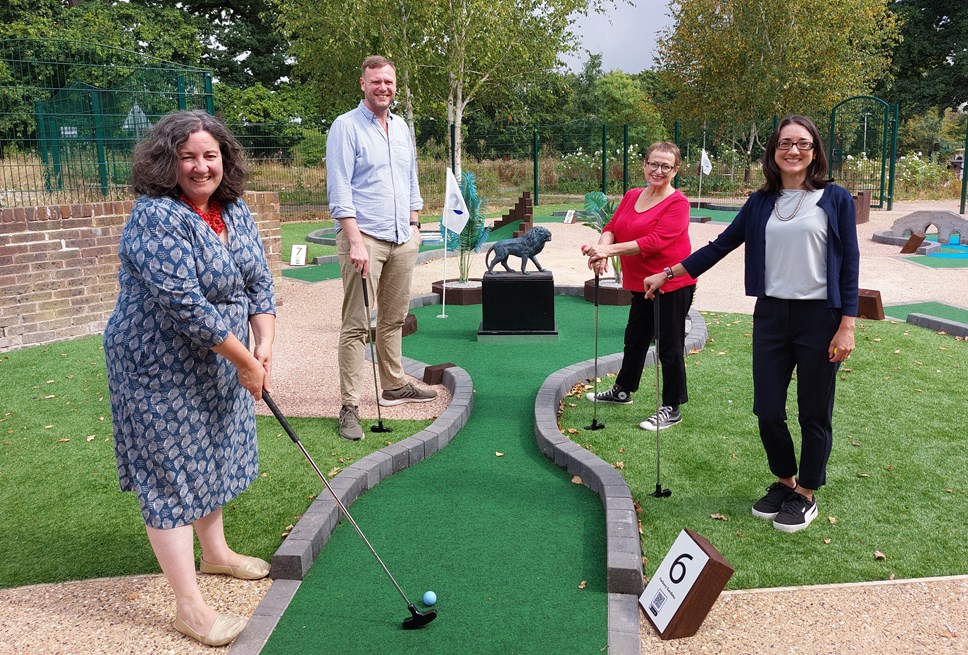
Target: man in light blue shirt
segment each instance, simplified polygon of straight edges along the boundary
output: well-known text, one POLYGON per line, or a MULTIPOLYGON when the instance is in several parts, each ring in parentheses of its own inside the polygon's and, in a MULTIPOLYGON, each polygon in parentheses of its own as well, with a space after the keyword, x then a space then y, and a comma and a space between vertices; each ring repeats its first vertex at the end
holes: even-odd
POLYGON ((336 118, 327 137, 327 190, 331 216, 337 223, 337 247, 344 293, 338 355, 341 391, 340 436, 352 440, 363 439, 358 410, 365 373, 364 352, 369 325, 362 285, 367 283, 369 297, 375 299, 378 310, 375 344, 382 392, 378 401, 382 405, 430 401, 438 396, 434 390, 418 388, 407 380, 402 365, 402 328, 409 309, 411 278, 421 240, 419 229, 419 211, 424 204, 419 190, 415 150, 406 122, 389 111, 396 92, 396 68, 390 60, 380 56, 370 56, 363 62, 360 83, 364 98, 355 109, 336 118))

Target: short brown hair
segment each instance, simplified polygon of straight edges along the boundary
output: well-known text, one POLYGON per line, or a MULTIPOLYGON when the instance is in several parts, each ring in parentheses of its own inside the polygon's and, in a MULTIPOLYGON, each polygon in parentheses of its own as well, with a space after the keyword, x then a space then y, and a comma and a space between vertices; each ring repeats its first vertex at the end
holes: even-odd
POLYGON ((823 147, 822 138, 816 125, 810 118, 800 115, 792 115, 783 119, 776 130, 768 140, 762 159, 762 165, 765 181, 760 190, 769 193, 776 193, 782 190, 782 179, 780 171, 775 158, 781 130, 788 125, 795 124, 802 126, 809 132, 813 141, 813 159, 807 169, 807 174, 804 184, 809 191, 823 188, 831 181, 828 177, 828 162, 823 147))
POLYGON ((132 188, 136 194, 154 197, 170 196, 177 197, 181 192, 177 185, 178 161, 178 150, 192 134, 203 131, 208 133, 219 143, 224 176, 211 198, 224 207, 242 196, 248 173, 244 149, 221 121, 201 110, 174 112, 163 117, 134 149, 132 165, 132 188))
POLYGON ((392 61, 380 55, 371 55, 364 60, 361 67, 361 77, 364 77, 367 69, 375 69, 382 68, 389 65, 396 73, 396 66, 392 61))
POLYGON ((649 156, 655 151, 665 152, 674 156, 675 167, 679 167, 681 163, 681 153, 678 147, 673 142, 661 141, 652 144, 648 149, 645 156, 644 161, 648 161, 649 156))

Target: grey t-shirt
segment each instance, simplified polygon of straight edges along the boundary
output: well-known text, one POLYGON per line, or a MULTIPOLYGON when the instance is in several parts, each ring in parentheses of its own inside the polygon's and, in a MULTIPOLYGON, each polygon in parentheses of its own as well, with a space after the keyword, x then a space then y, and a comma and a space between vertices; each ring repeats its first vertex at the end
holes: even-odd
POLYGON ((766 227, 765 270, 765 292, 767 296, 784 299, 804 300, 827 299, 826 248, 828 233, 828 218, 825 211, 816 205, 823 193, 823 189, 811 191, 785 190, 781 192, 766 227))

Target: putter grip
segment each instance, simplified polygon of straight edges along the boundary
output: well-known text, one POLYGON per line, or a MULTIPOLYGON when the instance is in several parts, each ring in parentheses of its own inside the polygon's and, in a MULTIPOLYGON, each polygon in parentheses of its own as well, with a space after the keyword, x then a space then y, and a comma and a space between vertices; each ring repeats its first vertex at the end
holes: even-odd
POLYGON ((263 388, 262 395, 263 399, 272 412, 275 417, 286 432, 293 442, 298 444, 299 440, 297 436, 267 391, 263 388))
POLYGON ((366 280, 361 273, 362 289, 364 300, 364 305, 368 307, 369 305, 368 293, 366 280))

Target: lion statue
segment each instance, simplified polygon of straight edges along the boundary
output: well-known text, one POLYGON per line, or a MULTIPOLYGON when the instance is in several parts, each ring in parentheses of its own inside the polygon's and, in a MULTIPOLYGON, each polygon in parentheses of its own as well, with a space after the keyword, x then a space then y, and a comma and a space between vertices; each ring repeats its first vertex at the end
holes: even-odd
POLYGON ((493 268, 499 263, 503 265, 507 272, 513 272, 507 262, 509 256, 513 255, 521 258, 521 273, 527 274, 526 267, 529 259, 539 271, 545 271, 534 257, 543 250, 545 243, 552 239, 550 230, 539 226, 531 229, 520 237, 507 239, 496 242, 486 255, 485 262, 489 273, 493 272, 493 268))

